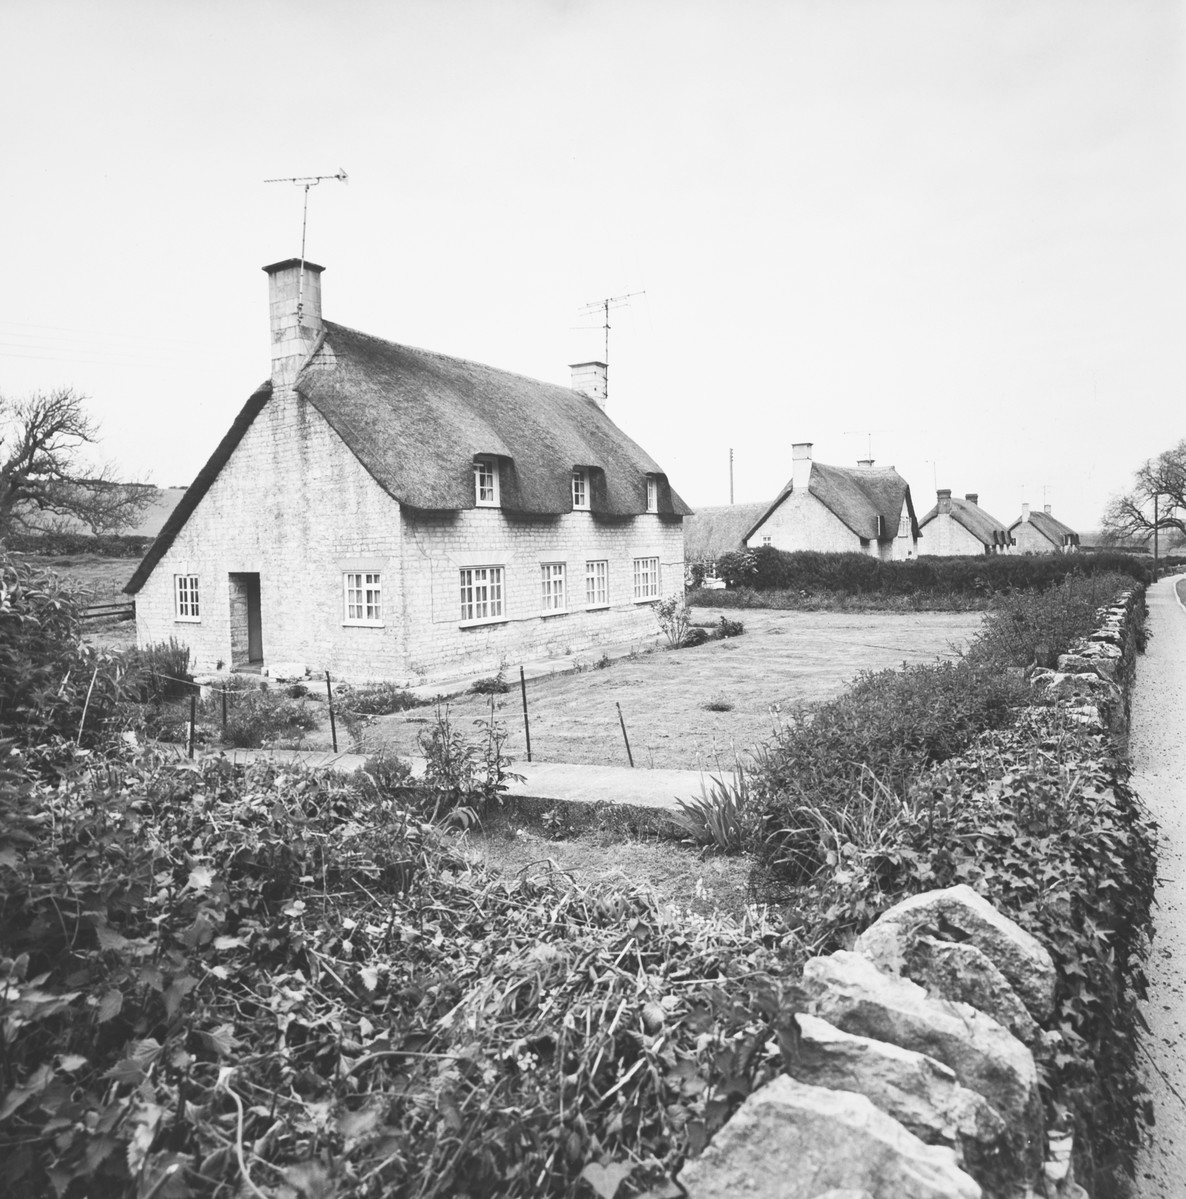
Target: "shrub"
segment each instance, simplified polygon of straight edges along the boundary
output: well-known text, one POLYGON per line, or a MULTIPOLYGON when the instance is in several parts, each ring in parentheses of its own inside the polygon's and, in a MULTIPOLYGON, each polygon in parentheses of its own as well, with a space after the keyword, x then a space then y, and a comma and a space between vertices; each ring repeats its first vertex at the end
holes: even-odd
MULTIPOLYGON (((240 683, 241 676, 232 676, 227 681, 227 720, 222 732, 223 739, 233 746, 241 748, 258 747, 284 740, 301 740, 304 734, 318 728, 319 720, 315 710, 298 700, 290 699, 269 691, 261 691, 248 680, 240 683)), ((204 720, 221 724, 223 698, 213 691, 201 704, 204 720)))
POLYGON ((671 648, 678 648, 686 643, 686 639, 689 628, 690 615, 682 597, 670 596, 658 601, 654 608, 659 625, 671 648))
POLYGON ((430 808, 425 812, 432 822, 443 817, 465 826, 480 820, 486 808, 500 801, 510 782, 522 778, 509 770, 512 760, 503 750, 508 735, 504 724, 494 719, 493 706, 488 720, 474 721, 483 734, 479 744, 468 741, 452 723, 448 707, 437 703, 434 725, 418 734, 418 740, 425 759, 424 787, 428 793, 430 808))
POLYGON ((361 715, 389 715, 419 705, 422 701, 408 691, 388 681, 363 685, 339 685, 335 692, 335 702, 339 706, 361 715))
POLYGON ((695 647, 703 644, 710 640, 710 635, 708 631, 702 627, 696 626, 687 628, 679 644, 680 648, 695 647))
POLYGON ((478 679, 473 682, 469 689, 471 693, 480 694, 502 694, 508 692, 509 686, 505 678, 504 672, 500 669, 498 673, 492 677, 478 679))
POLYGON ((160 704, 188 696, 192 688, 193 677, 189 670, 190 649, 177 641, 174 636, 167 641, 151 643, 133 654, 142 672, 149 702, 160 704))
POLYGON ((722 615, 717 625, 713 631, 713 636, 718 639, 727 639, 743 635, 745 631, 745 625, 740 621, 729 619, 722 615))
POLYGON ((705 710, 719 712, 725 712, 733 710, 735 705, 725 697, 723 693, 718 693, 703 705, 705 710))

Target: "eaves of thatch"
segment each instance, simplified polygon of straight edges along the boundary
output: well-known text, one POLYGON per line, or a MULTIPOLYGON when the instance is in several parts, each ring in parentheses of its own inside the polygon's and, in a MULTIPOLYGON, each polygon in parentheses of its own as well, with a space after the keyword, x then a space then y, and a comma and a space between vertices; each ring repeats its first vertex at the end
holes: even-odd
MULTIPOLYGON (((998 521, 977 505, 965 500, 953 498, 950 501, 950 517, 987 547, 1000 546, 1007 546, 1011 540, 1008 530, 998 521)), ((919 520, 919 530, 925 530, 926 526, 939 515, 939 508, 937 504, 919 520)))
POLYGON ((157 563, 170 546, 198 504, 205 495, 239 443, 272 395, 272 385, 270 381, 260 386, 250 397, 209 459, 166 520, 144 557, 124 589, 125 593, 136 594, 147 580, 157 563))
POLYGON ((770 508, 769 501, 699 508, 683 522, 685 557, 688 561, 714 561, 725 553, 740 550, 744 545, 744 536, 758 518, 770 508))
POLYGON ((691 510, 671 487, 658 464, 614 424, 595 401, 569 389, 472 362, 389 342, 325 321, 323 342, 298 377, 295 389, 317 409, 379 485, 403 505, 427 511, 454 511, 475 507, 473 457, 487 454, 499 460, 500 506, 506 511, 547 517, 572 511, 571 474, 578 467, 589 471, 592 515, 619 519, 647 512, 646 479, 651 475, 658 483, 658 514, 673 517, 689 516, 691 510))
MULTIPOLYGON (((914 512, 909 486, 894 468, 845 468, 812 462, 808 485, 809 493, 846 525, 857 537, 870 541, 890 541, 896 537, 904 504, 909 514, 913 538, 919 537, 919 525, 914 512)), ((793 491, 793 481, 789 481, 777 497, 744 534, 747 541, 793 491)))

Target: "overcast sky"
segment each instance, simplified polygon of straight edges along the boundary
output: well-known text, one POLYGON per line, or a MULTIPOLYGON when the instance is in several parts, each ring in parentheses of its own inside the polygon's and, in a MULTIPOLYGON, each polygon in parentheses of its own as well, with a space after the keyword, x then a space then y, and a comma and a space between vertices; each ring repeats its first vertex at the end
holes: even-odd
POLYGON ((569 362, 601 356, 603 333, 579 312, 588 301, 642 291, 611 314, 609 413, 658 460, 692 506, 729 502, 729 448, 734 450, 737 501, 771 498, 790 475, 791 443, 812 440, 818 461, 850 465, 867 452, 906 475, 920 517, 940 487, 979 492, 984 508, 1009 523, 1025 499, 1086 530, 1143 459, 1186 437, 1186 153, 1186 0, 571 0, 399 0, 383 3, 288 0, 4 0, 0 7, 0 215, 0 391, 11 397, 66 384, 88 393, 105 432, 104 451, 127 475, 166 485, 189 483, 269 367, 265 264, 300 253, 302 190, 270 177, 348 172, 310 192, 307 257, 324 265, 324 315, 369 333, 566 384, 569 362))

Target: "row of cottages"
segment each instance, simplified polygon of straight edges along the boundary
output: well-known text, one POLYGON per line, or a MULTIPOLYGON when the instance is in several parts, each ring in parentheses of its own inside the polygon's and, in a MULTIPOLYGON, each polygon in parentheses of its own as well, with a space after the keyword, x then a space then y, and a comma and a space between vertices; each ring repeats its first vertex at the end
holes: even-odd
POLYGON ((963 500, 953 498, 951 489, 938 489, 936 505, 918 522, 923 538, 919 556, 960 556, 993 555, 1011 552, 1016 541, 1003 524, 980 507, 978 493, 967 493, 963 500))
POLYGON ((527 656, 566 652, 653 635, 655 601, 684 587, 683 519, 691 512, 655 461, 606 415, 606 364, 576 364, 571 389, 370 336, 322 319, 320 265, 290 259, 268 266, 272 377, 255 391, 163 527, 125 590, 135 595, 140 645, 174 638, 189 647, 196 671, 285 664, 352 678, 425 681, 467 669, 491 671, 527 656))

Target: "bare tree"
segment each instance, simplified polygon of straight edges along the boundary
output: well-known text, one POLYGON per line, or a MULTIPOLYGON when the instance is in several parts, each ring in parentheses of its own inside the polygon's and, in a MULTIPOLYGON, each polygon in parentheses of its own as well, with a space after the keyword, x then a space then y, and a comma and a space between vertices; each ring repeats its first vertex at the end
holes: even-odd
POLYGON ((95 534, 117 532, 133 523, 151 500, 154 489, 143 484, 117 482, 112 466, 93 467, 87 459, 87 448, 98 442, 98 427, 85 408, 87 398, 69 387, 15 401, 0 397, 0 536, 14 532, 34 532, 81 525, 95 534))
POLYGON ((1106 537, 1111 541, 1132 540, 1146 541, 1156 530, 1173 532, 1186 537, 1186 439, 1175 447, 1145 462, 1134 476, 1135 485, 1132 490, 1111 500, 1103 518, 1102 529, 1106 537))

